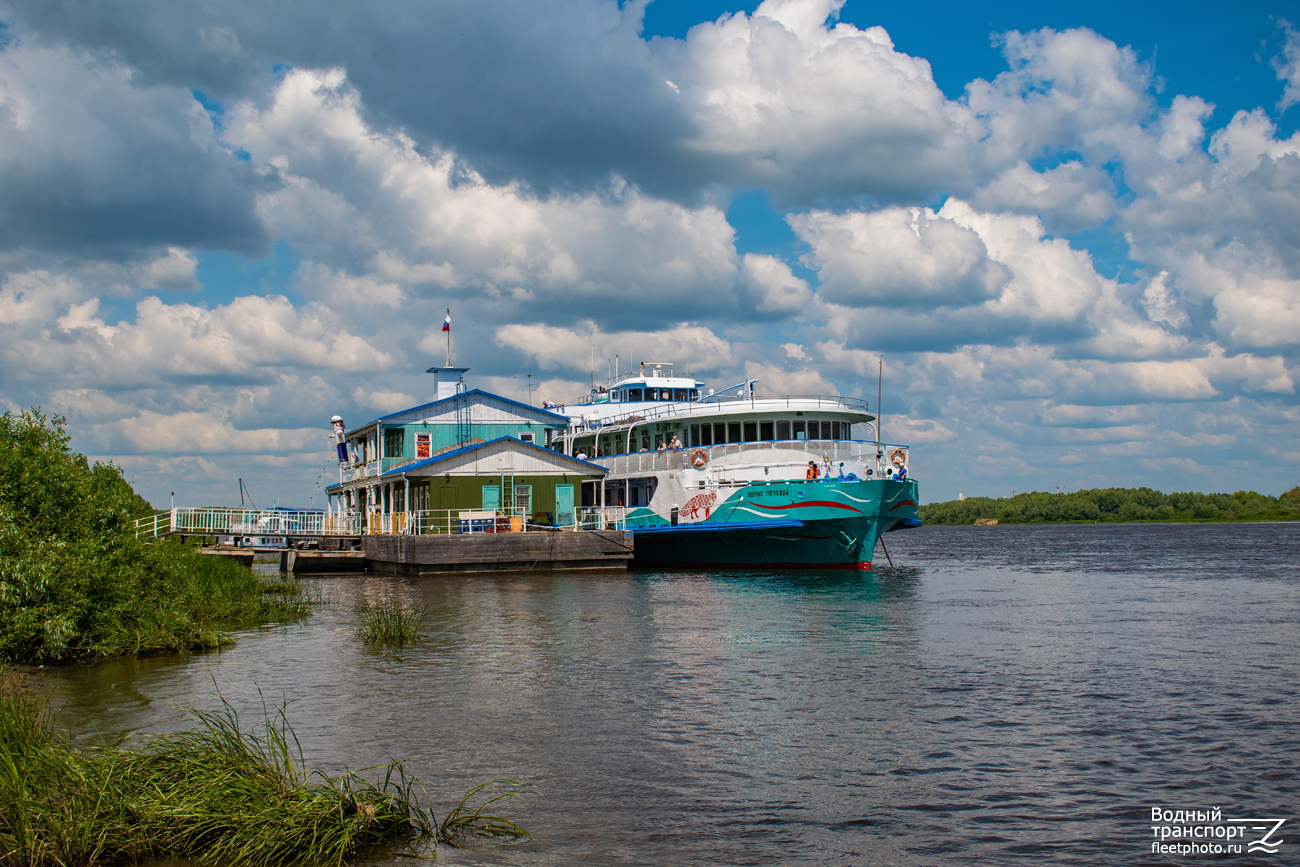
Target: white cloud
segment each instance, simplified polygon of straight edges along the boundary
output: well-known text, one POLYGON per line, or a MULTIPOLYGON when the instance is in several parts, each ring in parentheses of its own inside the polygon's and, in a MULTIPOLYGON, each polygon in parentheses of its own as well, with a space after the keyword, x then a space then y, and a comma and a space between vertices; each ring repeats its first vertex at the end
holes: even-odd
POLYGON ((813 297, 806 281, 794 275, 789 265, 776 257, 749 253, 744 255, 742 262, 742 278, 745 288, 742 297, 756 310, 762 313, 782 315, 797 314, 807 306, 813 297))
POLYGON ((220 411, 161 414, 145 411, 136 416, 92 426, 92 436, 109 450, 129 450, 136 454, 171 454, 198 455, 244 453, 278 454, 320 450, 321 431, 316 429, 287 430, 279 428, 240 430, 232 427, 220 411))
POLYGON ((546 370, 583 370, 593 351, 598 361, 618 352, 629 369, 639 360, 670 360, 677 363, 676 372, 680 375, 726 368, 731 360, 731 346, 706 328, 684 324, 662 331, 603 332, 589 321, 585 332, 547 326, 515 324, 498 328, 495 333, 495 343, 518 351, 546 370))
POLYGON ((942 218, 927 208, 896 209, 840 214, 817 211, 788 218, 797 235, 813 249, 804 261, 818 271, 821 281, 819 296, 833 302, 853 306, 923 307, 962 306, 980 303, 996 295, 1009 276, 1007 269, 991 261, 986 247, 978 233, 949 218, 942 218))
MULTIPOLYGON (((617 299, 628 320, 670 304, 702 314, 734 308, 740 264, 733 245, 733 231, 720 210, 710 206, 690 208, 649 197, 616 178, 601 194, 536 196, 517 183, 493 186, 447 151, 422 151, 405 135, 371 129, 362 118, 361 99, 340 71, 296 70, 285 77, 267 108, 242 103, 234 112, 227 136, 285 182, 258 200, 265 220, 313 254, 303 285, 322 282, 348 297, 376 293, 380 303, 398 304, 404 292, 423 291, 421 284, 508 305, 523 305, 541 317, 563 319, 593 303, 617 299), (341 285, 340 270, 357 274, 371 268, 383 282, 361 276, 341 285)), ((762 297, 765 305, 788 304, 789 289, 762 297)))
POLYGON ((352 397, 354 402, 360 405, 386 414, 418 405, 420 401, 415 397, 406 393, 390 391, 371 391, 359 386, 354 390, 352 397))
POLYGON ((1279 111, 1284 111, 1300 102, 1300 33, 1288 22, 1284 20, 1279 22, 1285 38, 1281 56, 1273 58, 1272 64, 1280 81, 1285 85, 1284 93, 1279 99, 1277 105, 1279 111))
POLYGON ((945 98, 934 82, 928 61, 897 52, 883 27, 861 30, 848 23, 828 24, 842 6, 842 0, 766 0, 749 16, 739 12, 692 28, 683 43, 655 43, 656 60, 680 93, 683 106, 699 131, 690 148, 724 165, 724 170, 742 184, 764 184, 786 195, 828 194, 840 196, 864 193, 886 200, 962 182, 968 171, 965 146, 979 140, 980 128, 971 110, 945 98))

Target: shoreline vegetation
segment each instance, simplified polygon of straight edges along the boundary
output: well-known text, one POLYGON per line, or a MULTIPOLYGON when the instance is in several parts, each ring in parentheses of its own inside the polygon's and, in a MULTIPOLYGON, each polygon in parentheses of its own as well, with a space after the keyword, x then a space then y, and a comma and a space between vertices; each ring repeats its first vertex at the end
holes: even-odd
POLYGON ((977 523, 1023 524, 1032 523, 1093 523, 1283 521, 1300 520, 1300 485, 1276 498, 1253 491, 1239 491, 1232 494, 1176 493, 1166 494, 1146 487, 1093 489, 1062 493, 1026 492, 1007 498, 975 497, 923 505, 919 509, 919 517, 926 525, 967 525, 977 523))
POLYGON ((298 741, 281 710, 265 712, 261 732, 244 731, 232 707, 216 713, 194 712, 195 730, 149 737, 136 746, 77 746, 56 734, 43 702, 15 672, 0 668, 0 865, 19 867, 90 867, 97 864, 135 864, 155 858, 183 858, 205 863, 278 867, 282 865, 342 865, 358 854, 379 847, 399 847, 398 853, 431 860, 432 848, 470 838, 520 839, 532 836, 514 823, 484 811, 503 800, 525 792, 515 781, 498 780, 472 787, 440 823, 417 800, 418 781, 408 776, 399 762, 367 771, 379 778, 376 784, 351 771, 333 776, 305 768, 298 741), (401 852, 413 847, 430 853, 401 852))
POLYGON ((0 662, 34 664, 125 655, 210 649, 231 642, 217 624, 247 625, 298 618, 312 607, 293 581, 266 582, 247 568, 224 558, 206 556, 173 540, 146 542, 136 538, 133 522, 154 509, 129 486, 118 467, 100 461, 91 466, 83 455, 70 451, 65 419, 31 410, 0 416, 0 662))

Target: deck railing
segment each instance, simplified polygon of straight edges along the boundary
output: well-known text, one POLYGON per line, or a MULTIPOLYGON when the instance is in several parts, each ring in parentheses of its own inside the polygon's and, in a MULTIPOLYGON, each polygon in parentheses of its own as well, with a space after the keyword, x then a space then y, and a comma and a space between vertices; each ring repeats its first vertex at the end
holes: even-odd
POLYGON ((845 471, 861 475, 862 468, 871 468, 877 477, 892 465, 890 456, 900 448, 906 464, 909 450, 906 446, 881 444, 882 455, 878 461, 876 443, 853 440, 788 440, 771 442, 738 443, 594 457, 589 460, 617 475, 640 474, 695 468, 693 462, 697 452, 704 451, 705 461, 701 469, 720 468, 727 472, 753 465, 788 464, 792 466, 813 460, 820 464, 827 460, 837 469, 840 462, 846 463, 845 471), (728 458, 732 459, 719 465, 715 462, 728 458), (737 461, 736 456, 745 456, 737 461))
POLYGON ((580 432, 649 421, 684 418, 700 415, 716 415, 719 405, 742 403, 752 405, 755 411, 768 412, 780 409, 814 410, 819 409, 868 413, 868 402, 858 398, 838 396, 808 395, 791 395, 778 398, 753 398, 730 395, 715 395, 698 401, 679 401, 667 403, 629 404, 625 415, 598 420, 585 421, 577 425, 575 431, 580 432))

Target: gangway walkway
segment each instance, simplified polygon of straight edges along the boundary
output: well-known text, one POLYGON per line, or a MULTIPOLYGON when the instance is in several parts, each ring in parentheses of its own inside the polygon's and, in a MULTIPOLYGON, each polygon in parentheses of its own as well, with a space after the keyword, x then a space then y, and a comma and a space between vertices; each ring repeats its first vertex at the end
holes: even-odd
POLYGON ((171 534, 184 535, 241 536, 300 538, 318 538, 322 536, 361 536, 363 523, 360 515, 334 515, 314 510, 248 509, 209 507, 175 507, 140 519, 135 522, 136 535, 140 538, 157 538, 171 534))

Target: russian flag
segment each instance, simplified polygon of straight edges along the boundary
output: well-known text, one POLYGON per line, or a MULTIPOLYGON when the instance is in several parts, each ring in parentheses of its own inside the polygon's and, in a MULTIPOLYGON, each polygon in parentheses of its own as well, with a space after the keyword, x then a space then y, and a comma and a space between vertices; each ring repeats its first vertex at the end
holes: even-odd
POLYGON ((450 315, 449 312, 443 322, 441 330, 444 332, 449 332, 451 322, 450 315))

